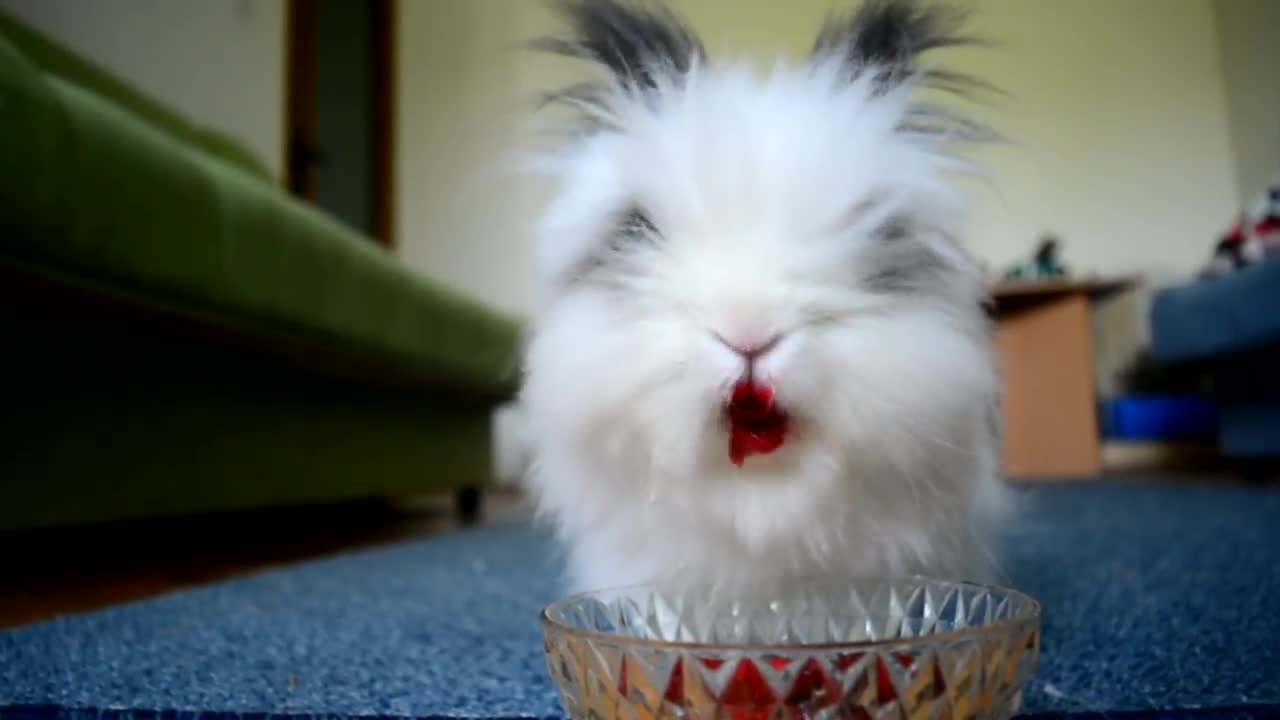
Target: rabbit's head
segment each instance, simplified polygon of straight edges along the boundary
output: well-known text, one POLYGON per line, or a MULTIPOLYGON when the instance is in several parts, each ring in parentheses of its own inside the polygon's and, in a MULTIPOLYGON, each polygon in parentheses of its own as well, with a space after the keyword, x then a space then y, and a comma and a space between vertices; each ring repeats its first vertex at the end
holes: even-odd
POLYGON ((957 242, 966 203, 955 176, 969 167, 956 152, 981 129, 923 95, 964 86, 967 78, 922 66, 921 54, 959 42, 953 14, 900 1, 871 0, 849 15, 827 21, 806 61, 759 74, 745 65, 711 60, 692 31, 661 7, 616 1, 573 0, 561 4, 572 33, 542 42, 543 48, 594 63, 599 80, 560 91, 552 99, 577 111, 571 133, 540 163, 556 184, 538 230, 538 268, 546 298, 528 348, 526 396, 549 454, 567 446, 596 460, 595 466, 640 468, 653 481, 735 482, 805 476, 831 483, 853 464, 885 468, 966 433, 984 433, 995 386, 979 270, 957 242))

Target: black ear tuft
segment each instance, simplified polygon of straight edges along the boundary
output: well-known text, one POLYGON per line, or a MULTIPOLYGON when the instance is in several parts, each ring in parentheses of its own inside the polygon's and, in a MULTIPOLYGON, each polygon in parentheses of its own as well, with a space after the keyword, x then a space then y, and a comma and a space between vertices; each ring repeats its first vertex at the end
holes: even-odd
POLYGON ((854 13, 841 16, 829 16, 818 36, 813 51, 814 57, 822 59, 837 58, 847 67, 851 79, 859 78, 870 71, 878 91, 886 91, 914 76, 922 76, 945 85, 962 85, 964 79, 957 74, 921 71, 919 57, 930 50, 952 46, 972 44, 975 40, 957 34, 964 20, 963 14, 955 9, 934 4, 924 5, 914 0, 865 0, 854 13))
POLYGON ((668 9, 658 3, 633 0, 553 0, 553 5, 567 22, 571 34, 565 37, 550 37, 535 42, 535 48, 565 56, 589 60, 607 68, 623 86, 632 90, 656 89, 660 77, 677 81, 687 73, 695 61, 705 58, 705 51, 697 36, 668 9))

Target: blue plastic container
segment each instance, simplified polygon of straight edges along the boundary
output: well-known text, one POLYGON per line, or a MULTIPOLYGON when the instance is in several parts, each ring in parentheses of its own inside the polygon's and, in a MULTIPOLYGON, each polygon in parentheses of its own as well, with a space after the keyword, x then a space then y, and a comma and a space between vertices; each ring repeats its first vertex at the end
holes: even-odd
POLYGON ((1213 397, 1202 395, 1129 395, 1105 399, 1101 404, 1100 419, 1104 436, 1113 439, 1140 440, 1177 440, 1208 439, 1216 437, 1218 429, 1218 406, 1213 397))

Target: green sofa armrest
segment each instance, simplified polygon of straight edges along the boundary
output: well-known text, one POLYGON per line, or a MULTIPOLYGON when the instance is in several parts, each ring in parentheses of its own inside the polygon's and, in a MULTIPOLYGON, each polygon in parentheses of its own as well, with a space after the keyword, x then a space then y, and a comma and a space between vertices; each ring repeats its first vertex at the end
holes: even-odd
POLYGON ((0 156, 7 159, 0 177, 0 258, 119 288, 161 303, 217 316, 261 330, 297 335, 331 346, 379 358, 428 376, 440 385, 497 398, 509 396, 517 380, 518 322, 416 273, 369 240, 240 168, 196 149, 94 93, 34 67, 0 37, 0 156))
POLYGON ((0 12, 0 33, 28 62, 42 73, 58 77, 66 82, 77 85, 130 112, 158 129, 259 177, 271 181, 271 174, 265 165, 250 151, 234 140, 220 133, 195 125, 179 114, 57 43, 9 16, 0 12))

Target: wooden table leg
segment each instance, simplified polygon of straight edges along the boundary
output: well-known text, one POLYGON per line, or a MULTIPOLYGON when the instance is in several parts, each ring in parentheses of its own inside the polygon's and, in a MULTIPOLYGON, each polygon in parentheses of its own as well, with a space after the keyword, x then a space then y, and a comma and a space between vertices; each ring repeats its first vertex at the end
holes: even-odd
POLYGON ((1101 446, 1096 409, 1096 392, 1089 296, 1082 291, 1051 296, 1003 315, 999 320, 996 340, 1003 367, 1005 390, 1002 409, 1004 424, 1003 472, 1009 477, 1062 477, 1094 475, 1101 471, 1101 446))

